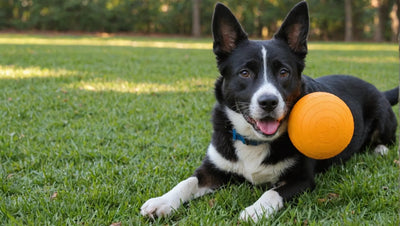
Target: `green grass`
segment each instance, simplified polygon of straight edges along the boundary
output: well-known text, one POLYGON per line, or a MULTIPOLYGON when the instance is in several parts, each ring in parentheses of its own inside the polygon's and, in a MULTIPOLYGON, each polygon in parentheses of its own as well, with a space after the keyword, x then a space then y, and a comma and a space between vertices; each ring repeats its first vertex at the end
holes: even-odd
MULTIPOLYGON (((192 173, 201 162, 211 135, 210 113, 214 102, 213 83, 218 74, 209 39, 199 40, 134 37, 49 36, 0 34, 0 43, 0 225, 109 225, 120 221, 124 225, 174 225, 233 225, 238 223, 238 216, 241 210, 255 201, 265 190, 261 187, 254 187, 248 184, 230 186, 186 204, 171 217, 152 221, 140 216, 139 208, 148 198, 161 195, 192 173)), ((362 224, 399 225, 399 169, 394 160, 398 160, 397 148, 393 146, 389 155, 382 157, 369 153, 359 154, 345 165, 335 167, 322 176, 318 176, 316 191, 306 193, 288 204, 272 218, 263 220, 261 224, 357 225, 362 224)), ((336 43, 311 43, 305 73, 313 77, 333 73, 353 74, 375 84, 381 89, 388 89, 398 85, 398 62, 396 45, 359 43, 348 44, 336 43)))

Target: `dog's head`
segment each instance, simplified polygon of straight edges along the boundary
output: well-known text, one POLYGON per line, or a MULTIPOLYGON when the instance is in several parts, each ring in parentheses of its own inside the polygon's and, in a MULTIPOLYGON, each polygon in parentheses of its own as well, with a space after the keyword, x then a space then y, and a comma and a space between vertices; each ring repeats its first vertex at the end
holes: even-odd
POLYGON ((226 111, 230 120, 237 131, 248 138, 269 141, 274 140, 287 130, 287 118, 291 108, 300 96, 301 90, 301 75, 305 65, 304 61, 307 53, 307 38, 309 26, 308 6, 306 2, 299 2, 288 14, 278 31, 271 40, 261 41, 254 41, 249 39, 236 18, 228 8, 220 3, 216 5, 213 17, 212 28, 214 41, 213 48, 221 76, 216 83, 216 95, 218 102, 226 107, 226 111))

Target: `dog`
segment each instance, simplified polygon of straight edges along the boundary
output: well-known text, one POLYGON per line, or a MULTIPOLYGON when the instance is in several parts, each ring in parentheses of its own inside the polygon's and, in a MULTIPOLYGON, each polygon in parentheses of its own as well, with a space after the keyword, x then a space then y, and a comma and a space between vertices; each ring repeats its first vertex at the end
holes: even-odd
POLYGON ((190 177, 182 181, 164 195, 150 199, 141 206, 141 214, 152 218, 169 215, 183 203, 211 192, 229 183, 249 181, 253 184, 267 184, 270 188, 252 205, 246 208, 240 213, 239 218, 244 221, 257 221, 263 217, 269 217, 283 207, 285 202, 308 190, 313 190, 315 186, 314 176, 335 164, 343 163, 356 153, 374 146, 376 152, 384 154, 388 151, 388 146, 395 144, 396 136, 397 120, 391 106, 398 103, 399 87, 382 93, 373 85, 355 77, 343 75, 331 75, 313 79, 302 74, 305 64, 309 26, 308 4, 303 1, 295 5, 271 40, 260 41, 250 40, 234 15, 226 6, 220 3, 216 4, 212 21, 213 47, 220 75, 215 84, 215 92, 216 102, 212 114, 213 134, 203 162, 190 177), (354 126, 354 134, 348 146, 338 155, 329 159, 317 160, 306 157, 294 147, 287 133, 288 117, 294 104, 303 96, 318 91, 329 92, 341 98, 348 106, 353 114, 354 126))

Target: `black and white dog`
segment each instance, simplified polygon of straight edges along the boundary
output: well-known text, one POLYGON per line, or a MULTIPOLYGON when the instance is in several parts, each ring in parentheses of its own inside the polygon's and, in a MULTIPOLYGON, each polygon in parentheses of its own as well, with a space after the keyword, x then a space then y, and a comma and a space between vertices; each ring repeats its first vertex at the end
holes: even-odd
POLYGON ((164 195, 148 200, 141 208, 141 215, 152 217, 169 215, 184 202, 211 192, 232 181, 248 181, 254 184, 268 184, 272 186, 253 204, 240 213, 240 219, 257 221, 263 216, 267 217, 283 207, 284 202, 308 189, 312 190, 315 186, 314 177, 316 173, 324 171, 333 164, 344 162, 357 152, 364 150, 368 147, 374 147, 376 152, 384 154, 388 151, 387 146, 395 143, 397 122, 391 106, 397 104, 399 94, 398 87, 385 92, 378 91, 373 85, 354 77, 341 75, 324 76, 315 80, 301 74, 304 68, 307 51, 307 38, 309 27, 308 7, 306 2, 299 2, 289 13, 278 31, 270 41, 254 41, 249 39, 236 18, 228 8, 222 4, 217 4, 214 12, 212 26, 214 42, 213 47, 220 75, 215 84, 215 95, 217 100, 212 115, 213 130, 212 139, 202 164, 191 177, 181 182, 164 195), (351 109, 354 119, 354 134, 349 145, 341 154, 326 160, 314 160, 302 155, 292 144, 287 133, 287 120, 292 107, 302 96, 317 91, 323 91, 332 93, 341 98, 351 109))

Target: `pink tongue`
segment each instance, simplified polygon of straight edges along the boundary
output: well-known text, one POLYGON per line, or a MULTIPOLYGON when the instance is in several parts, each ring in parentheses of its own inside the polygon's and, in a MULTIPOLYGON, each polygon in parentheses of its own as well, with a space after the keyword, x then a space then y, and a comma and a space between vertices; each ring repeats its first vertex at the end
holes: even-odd
POLYGON ((271 135, 275 133, 276 133, 277 130, 280 124, 279 121, 257 121, 256 123, 258 128, 265 134, 267 135, 271 135))

